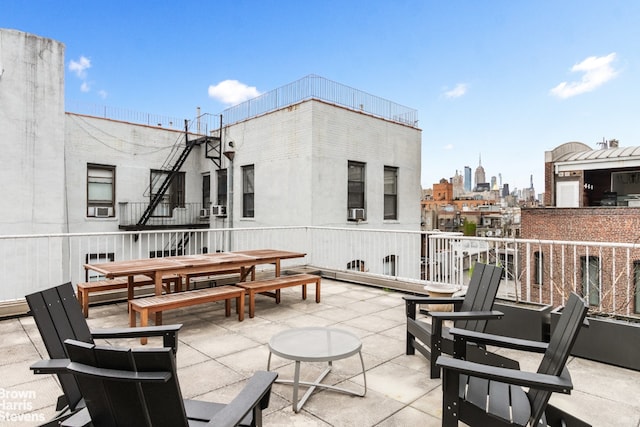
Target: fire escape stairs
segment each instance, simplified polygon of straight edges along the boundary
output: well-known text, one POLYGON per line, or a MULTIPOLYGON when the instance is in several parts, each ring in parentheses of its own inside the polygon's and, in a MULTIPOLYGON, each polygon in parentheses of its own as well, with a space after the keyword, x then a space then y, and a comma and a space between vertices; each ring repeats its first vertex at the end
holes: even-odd
POLYGON ((153 214, 154 211, 161 202, 164 196, 170 187, 172 182, 177 175, 195 146, 205 144, 206 148, 206 157, 210 159, 220 168, 221 162, 221 138, 218 136, 201 136, 193 140, 189 140, 189 135, 187 121, 185 121, 185 146, 168 174, 166 174, 163 181, 156 192, 152 194, 150 202, 138 221, 135 228, 139 231, 143 229, 153 214))

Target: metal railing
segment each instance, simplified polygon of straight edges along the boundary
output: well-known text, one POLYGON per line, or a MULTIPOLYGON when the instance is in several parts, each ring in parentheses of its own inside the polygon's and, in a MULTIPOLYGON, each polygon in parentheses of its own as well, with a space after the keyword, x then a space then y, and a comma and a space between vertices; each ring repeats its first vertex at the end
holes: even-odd
MULTIPOLYGON (((174 226, 200 224, 205 224, 209 222, 209 208, 203 208, 202 203, 187 203, 180 206, 176 206, 170 203, 163 203, 158 204, 153 214, 146 223, 147 226, 174 226)), ((150 202, 121 202, 119 205, 118 214, 119 224, 122 226, 132 226, 137 224, 150 202)))
POLYGON ((393 102, 350 87, 315 75, 310 75, 224 110, 222 114, 225 125, 229 125, 283 108, 310 99, 315 99, 350 109, 355 111, 359 111, 402 124, 417 127, 418 123, 418 117, 417 110, 409 108, 393 102))
MULTIPOLYGON (((185 118, 181 118, 139 111, 113 106, 67 100, 65 104, 65 111, 68 113, 88 116, 144 125, 149 126, 181 131, 185 131, 185 118)), ((189 132, 195 135, 208 135, 219 130, 220 122, 220 115, 216 115, 208 113, 203 113, 198 116, 194 114, 193 118, 189 120, 188 127, 189 132)))
POLYGON ((89 263, 183 254, 211 253, 221 251, 273 248, 307 253, 305 259, 286 261, 283 266, 305 264, 324 270, 343 272, 362 277, 362 282, 372 282, 382 278, 414 284, 416 289, 420 289, 425 280, 462 284, 468 283, 475 261, 504 266, 505 274, 498 294, 503 298, 524 302, 561 305, 572 291, 582 295, 590 302, 592 312, 617 316, 640 318, 640 298, 637 291, 640 278, 640 246, 630 243, 578 242, 466 237, 453 233, 436 233, 324 227, 270 227, 257 228, 210 229, 9 236, 0 236, 0 273, 5 280, 0 290, 0 303, 20 300, 27 294, 65 281, 80 282, 89 278, 82 264, 89 263))

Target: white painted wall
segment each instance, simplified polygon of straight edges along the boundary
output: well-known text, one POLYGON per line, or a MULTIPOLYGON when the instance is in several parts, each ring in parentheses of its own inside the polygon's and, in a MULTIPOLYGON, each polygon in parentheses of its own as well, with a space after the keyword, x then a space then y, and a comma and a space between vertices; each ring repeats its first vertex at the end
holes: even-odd
POLYGON ((421 130, 387 121, 315 100, 311 100, 230 126, 226 133, 226 141, 233 140, 236 152, 234 160, 234 224, 240 226, 310 225, 325 226, 357 226, 361 227, 420 230, 420 170, 421 130), (366 198, 367 220, 358 224, 347 220, 347 165, 350 160, 366 163, 366 198), (383 221, 383 190, 384 166, 398 167, 398 220, 383 221), (255 164, 255 217, 251 219, 242 218, 242 166, 255 164))
POLYGON ((2 162, 0 169, 0 179, 3 189, 2 201, 0 205, 0 234, 56 233, 66 231, 65 206, 63 194, 64 180, 64 45, 56 41, 14 30, 0 29, 0 146, 2 162))
MULTIPOLYGON (((70 229, 77 232, 118 230, 118 202, 149 202, 149 197, 145 193, 149 186, 151 169, 160 169, 176 144, 177 150, 182 151, 185 145, 184 132, 175 131, 153 126, 139 125, 67 113, 65 124, 65 138, 67 165, 66 171, 68 186, 66 190, 68 200, 70 229), (116 166, 116 218, 95 218, 86 216, 86 207, 87 163, 116 166)), ((201 173, 208 170, 204 158, 204 148, 195 147, 181 170, 185 172, 185 201, 194 203, 201 202, 202 187, 201 173)))

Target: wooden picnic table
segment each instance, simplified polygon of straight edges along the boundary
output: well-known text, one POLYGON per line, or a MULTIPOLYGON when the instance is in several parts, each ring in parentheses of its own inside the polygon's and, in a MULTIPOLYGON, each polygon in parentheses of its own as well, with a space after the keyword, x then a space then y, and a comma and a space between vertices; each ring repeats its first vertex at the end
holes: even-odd
MULTIPOLYGON (((280 276, 280 264, 282 259, 303 258, 305 253, 268 249, 177 256, 119 261, 96 264, 84 264, 85 269, 98 272, 109 278, 128 276, 128 300, 133 299, 134 284, 133 279, 135 275, 142 274, 154 279, 155 295, 161 295, 163 287, 163 276, 178 275, 188 277, 202 274, 235 271, 240 272, 240 280, 244 281, 249 274, 255 279, 255 266, 261 264, 275 264, 275 276, 280 276)), ((161 313, 156 313, 156 323, 161 324, 161 313)))

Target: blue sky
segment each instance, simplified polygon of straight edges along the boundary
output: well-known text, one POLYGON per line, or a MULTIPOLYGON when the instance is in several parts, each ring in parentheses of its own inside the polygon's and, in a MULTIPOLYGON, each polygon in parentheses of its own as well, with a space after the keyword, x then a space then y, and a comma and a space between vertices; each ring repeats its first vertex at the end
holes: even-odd
POLYGON ((640 2, 632 0, 589 1, 441 0, 387 1, 330 0, 280 1, 42 1, 2 0, 0 27, 15 29, 58 40, 66 44, 66 101, 92 103, 192 120, 199 105, 203 112, 218 114, 232 103, 279 87, 313 73, 418 110, 422 139, 422 185, 427 188, 468 165, 475 171, 480 154, 487 177, 500 175, 511 189, 528 187, 532 174, 537 193, 543 191, 544 152, 568 141, 581 141, 595 148, 602 139, 618 139, 621 146, 640 146, 640 127, 636 124, 640 110, 640 2))

